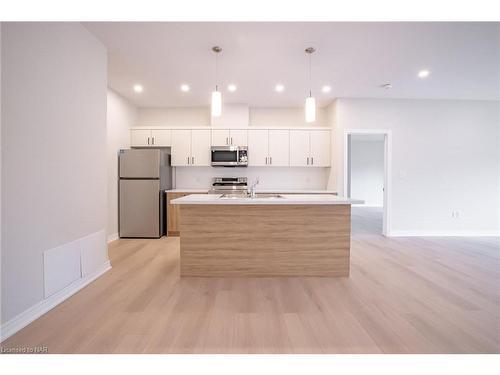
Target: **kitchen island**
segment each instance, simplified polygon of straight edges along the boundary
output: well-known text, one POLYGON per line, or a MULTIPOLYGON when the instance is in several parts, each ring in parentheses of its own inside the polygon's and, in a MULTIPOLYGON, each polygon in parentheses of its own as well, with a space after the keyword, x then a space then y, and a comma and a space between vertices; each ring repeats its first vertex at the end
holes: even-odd
POLYGON ((226 197, 219 194, 193 194, 170 201, 174 205, 180 205, 180 244, 181 276, 222 277, 318 276, 331 277, 345 277, 349 275, 350 255, 351 204, 363 202, 333 195, 285 194, 258 194, 255 198, 232 196, 226 197))

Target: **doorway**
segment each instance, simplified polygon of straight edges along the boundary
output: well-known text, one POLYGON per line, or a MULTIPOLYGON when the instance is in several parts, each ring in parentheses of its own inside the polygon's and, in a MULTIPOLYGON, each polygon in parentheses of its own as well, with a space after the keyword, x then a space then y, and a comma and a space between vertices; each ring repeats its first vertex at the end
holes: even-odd
POLYGON ((352 227, 368 233, 376 233, 390 236, 390 213, 391 191, 390 187, 391 163, 391 130, 345 130, 344 143, 344 194, 348 197, 364 200, 365 204, 353 206, 353 217, 356 221, 352 227))

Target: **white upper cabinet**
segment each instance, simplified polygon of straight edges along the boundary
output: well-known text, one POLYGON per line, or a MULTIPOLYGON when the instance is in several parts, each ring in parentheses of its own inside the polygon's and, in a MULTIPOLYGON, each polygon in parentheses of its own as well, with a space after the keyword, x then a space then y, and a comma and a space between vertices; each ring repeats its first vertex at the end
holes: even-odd
POLYGON ((131 132, 131 146, 134 147, 139 147, 150 146, 151 140, 151 130, 149 129, 132 129, 131 132))
POLYGON ((210 129, 190 130, 182 130, 174 129, 172 132, 172 153, 171 162, 173 166, 210 166, 210 129))
POLYGON ((239 146, 247 146, 248 144, 248 130, 244 129, 231 129, 230 132, 229 137, 229 141, 230 145, 239 146))
POLYGON ((176 130, 172 130, 172 134, 171 163, 174 166, 186 166, 191 165, 191 130, 176 130))
POLYGON ((250 129, 202 129, 144 129, 136 128, 131 130, 131 147, 171 147, 173 166, 211 166, 210 146, 248 146, 248 166, 270 166, 331 167, 331 131, 327 129, 250 129))
POLYGON ((210 137, 210 129, 201 129, 199 130, 192 130, 191 137, 191 165, 198 166, 207 166, 211 165, 211 153, 210 146, 211 142, 210 137))
POLYGON ((212 139, 211 144, 213 146, 225 146, 229 145, 229 141, 230 133, 229 129, 215 129, 211 131, 212 135, 212 139))
POLYGON ((290 166, 306 166, 310 165, 310 142, 309 131, 305 130, 290 130, 290 166))
POLYGON ((311 165, 315 167, 331 167, 331 156, 330 158, 331 150, 331 132, 328 130, 310 130, 310 149, 311 165))
POLYGON ((289 151, 289 130, 269 130, 268 139, 269 154, 268 165, 273 166, 290 166, 289 151))
POLYGON ((149 129, 131 129, 131 147, 171 147, 171 134, 172 130, 168 129, 157 129, 153 130, 149 129))
POLYGON ((290 165, 293 166, 330 167, 331 163, 330 156, 331 151, 330 144, 331 133, 330 130, 290 130, 290 165))
POLYGON ((245 146, 248 144, 247 135, 247 129, 213 129, 212 132, 212 143, 211 141, 212 146, 228 146, 232 145, 235 146, 245 146))
POLYGON ((249 166, 289 166, 289 130, 274 130, 260 129, 258 130, 248 130, 248 148, 249 166))
POLYGON ((264 166, 268 165, 269 150, 268 137, 268 130, 248 130, 248 166, 264 166))
POLYGON ((168 129, 154 129, 156 130, 151 130, 151 142, 152 146, 163 147, 170 147, 171 145, 171 136, 172 130, 168 129))

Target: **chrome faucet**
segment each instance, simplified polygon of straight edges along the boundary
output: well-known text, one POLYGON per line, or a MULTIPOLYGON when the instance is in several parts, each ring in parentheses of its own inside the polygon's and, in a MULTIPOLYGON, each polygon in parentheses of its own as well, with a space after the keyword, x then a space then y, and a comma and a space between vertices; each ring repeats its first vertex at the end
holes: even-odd
POLYGON ((256 197, 255 188, 258 183, 259 185, 259 178, 257 177, 252 184, 249 190, 248 189, 248 193, 252 199, 256 197))

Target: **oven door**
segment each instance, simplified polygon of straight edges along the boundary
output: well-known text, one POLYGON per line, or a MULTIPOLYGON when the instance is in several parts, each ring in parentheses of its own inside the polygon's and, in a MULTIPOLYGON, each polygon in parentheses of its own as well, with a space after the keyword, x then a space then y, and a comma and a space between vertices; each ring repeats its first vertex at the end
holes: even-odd
POLYGON ((211 166, 236 166, 239 164, 238 147, 227 146, 229 147, 211 147, 211 166))

